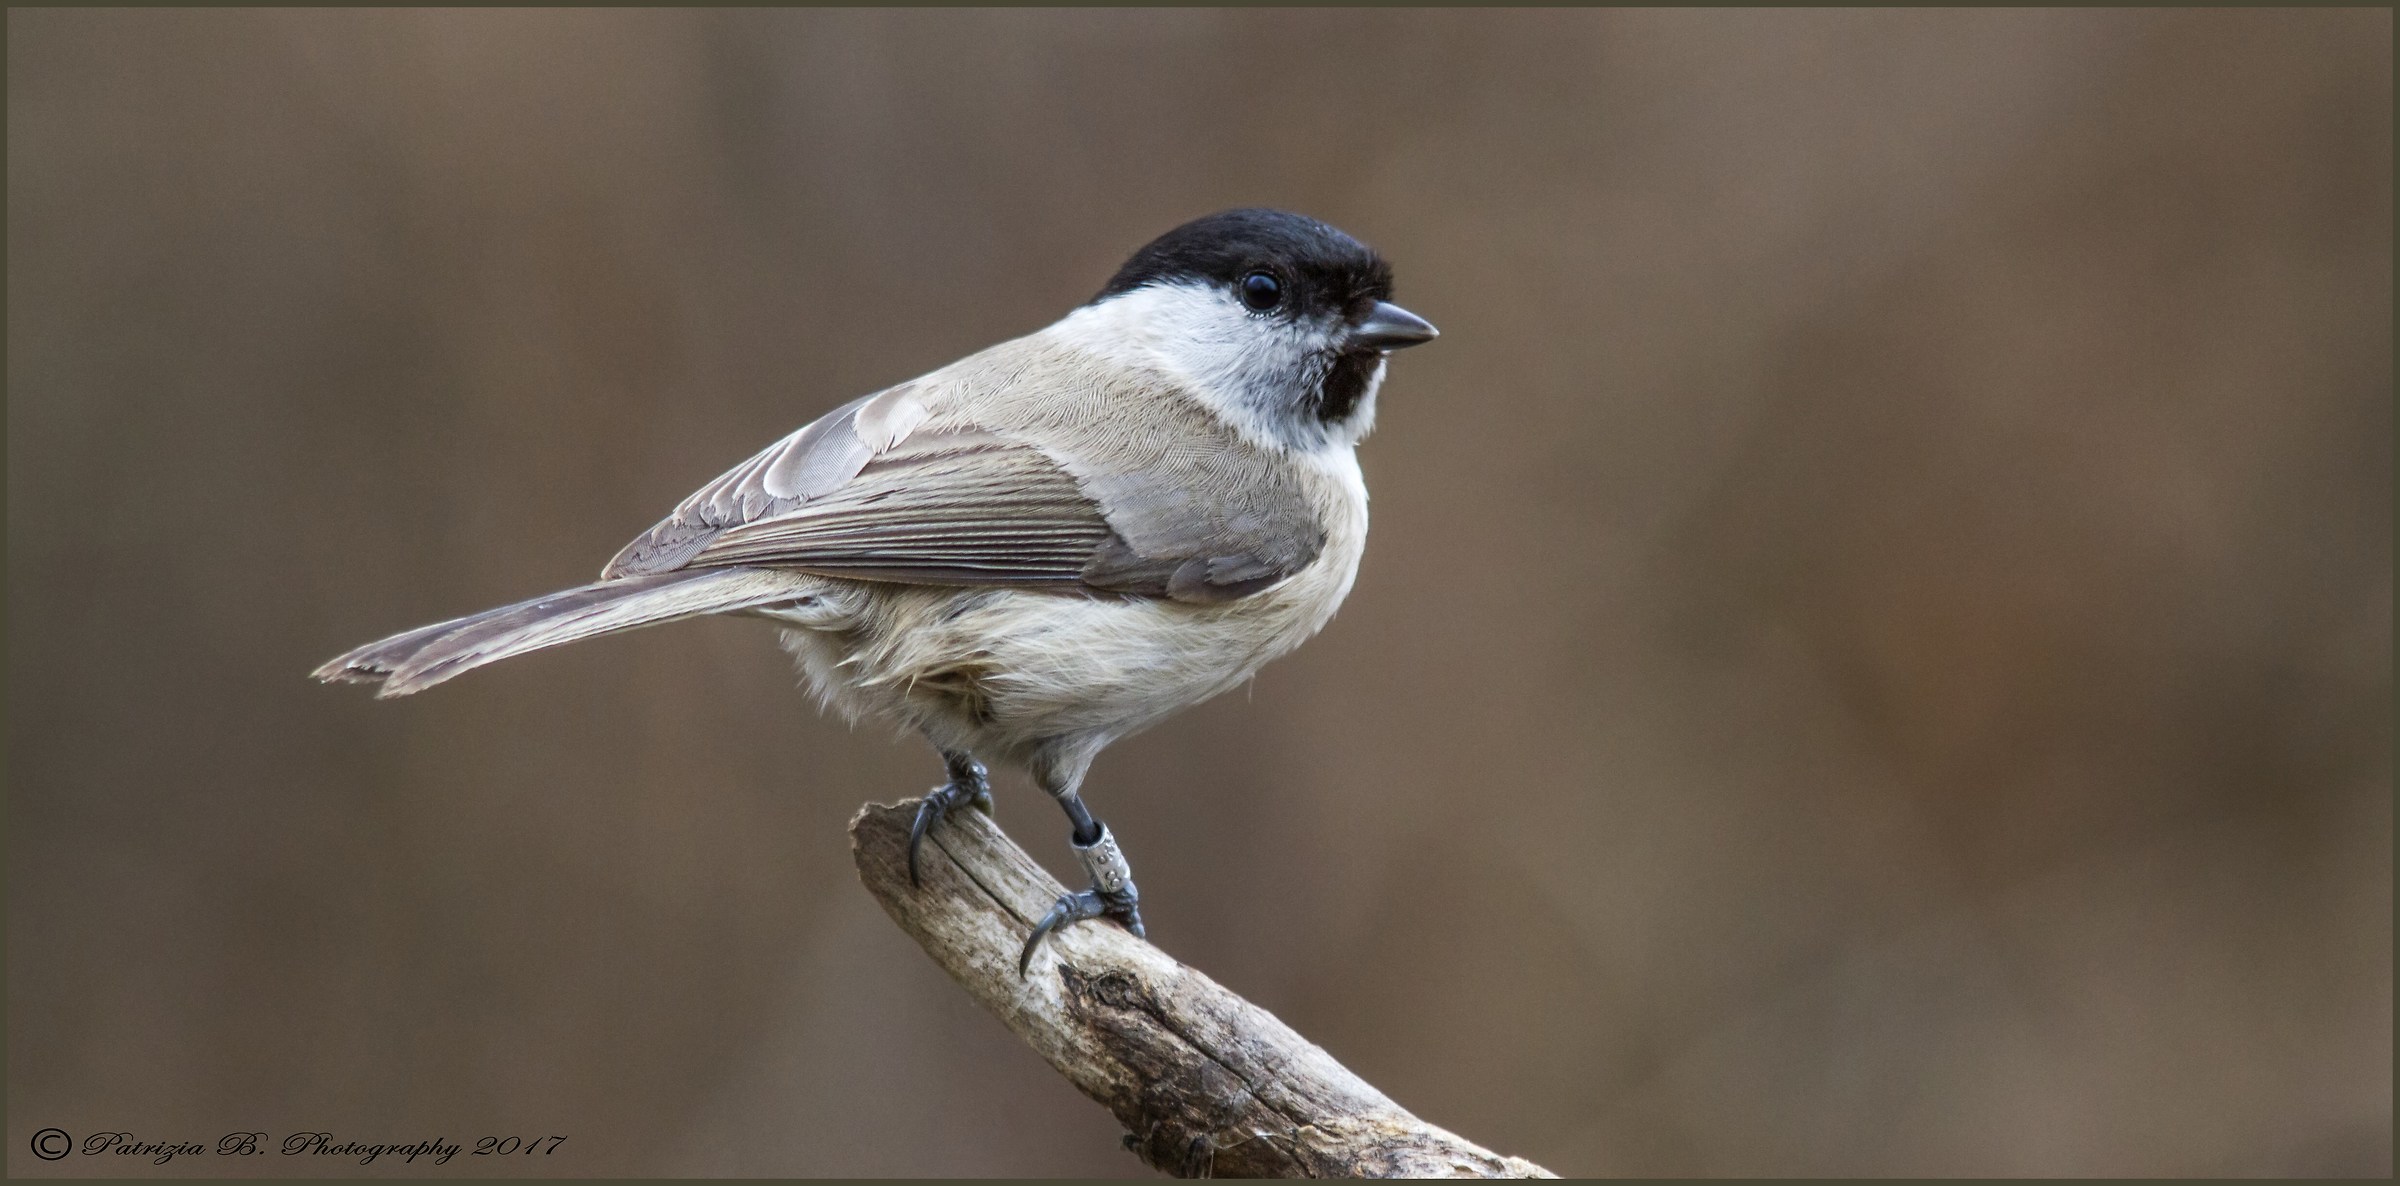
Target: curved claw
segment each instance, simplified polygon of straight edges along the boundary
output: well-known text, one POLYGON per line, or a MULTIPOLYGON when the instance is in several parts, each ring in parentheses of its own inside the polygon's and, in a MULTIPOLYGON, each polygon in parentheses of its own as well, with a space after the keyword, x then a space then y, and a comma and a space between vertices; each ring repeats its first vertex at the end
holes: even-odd
POLYGON ((907 851, 907 863, 912 888, 921 888, 919 864, 919 848, 932 823, 942 815, 944 810, 939 801, 947 787, 937 788, 922 799, 910 829, 907 851))
POLYGON ((1019 968, 1021 978, 1027 974, 1031 959, 1042 940, 1061 925, 1090 915, 1079 915, 1076 908, 1079 904, 1076 895, 1070 895, 1059 899, 1033 929, 1021 950, 1019 968))
POLYGON ((956 782, 932 788, 922 800, 911 826, 907 851, 908 867, 912 888, 921 888, 919 849, 932 825, 963 804, 972 804, 988 814, 992 811, 989 787, 979 784, 963 787, 956 782))
POLYGON ((1031 959, 1044 938, 1069 923, 1107 916, 1117 918, 1135 937, 1147 937, 1139 917, 1137 896, 1133 893, 1109 894, 1093 888, 1061 897, 1034 927, 1021 950, 1019 968, 1021 978, 1028 973, 1031 959))
POLYGON ((989 816, 994 812, 987 769, 968 753, 943 750, 950 779, 945 784, 932 788, 921 801, 911 826, 907 850, 908 869, 912 888, 922 888, 919 861, 920 846, 933 824, 963 804, 970 804, 989 816))

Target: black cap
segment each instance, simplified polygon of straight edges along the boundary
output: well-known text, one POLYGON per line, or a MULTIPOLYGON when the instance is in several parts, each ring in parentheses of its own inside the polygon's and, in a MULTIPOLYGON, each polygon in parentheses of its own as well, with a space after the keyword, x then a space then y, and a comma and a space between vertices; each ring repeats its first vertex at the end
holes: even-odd
POLYGON ((1378 254, 1339 229, 1304 216, 1266 208, 1241 208, 1209 215, 1175 228, 1134 253, 1090 303, 1095 303, 1148 285, 1164 283, 1196 283, 1233 288, 1252 274, 1265 272, 1284 288, 1283 310, 1296 314, 1333 311, 1348 319, 1363 316, 1392 294, 1391 267, 1378 254))

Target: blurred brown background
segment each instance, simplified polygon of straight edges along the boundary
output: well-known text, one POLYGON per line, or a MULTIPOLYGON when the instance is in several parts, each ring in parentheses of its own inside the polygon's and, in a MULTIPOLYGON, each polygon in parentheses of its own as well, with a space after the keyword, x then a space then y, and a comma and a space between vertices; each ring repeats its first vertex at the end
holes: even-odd
MULTIPOLYGON (((8 14, 8 1169, 21 1173, 358 1173, 339 1159, 32 1160, 36 1128, 204 1140, 237 1128, 379 1140, 566 1133, 560 1153, 417 1173, 1133 1174, 1112 1123, 957 993, 854 884, 843 826, 858 802, 919 793, 939 772, 923 747, 819 720, 760 622, 706 621, 541 654, 395 704, 303 679, 325 657, 383 633, 576 583, 691 488, 822 410, 1058 317, 1149 236, 1212 208, 1258 202, 1316 213, 1380 246, 1444 340, 1398 360, 1365 461, 1377 527, 1355 594, 1329 631, 1254 683, 1104 755, 1086 791, 1138 864, 1155 939, 1281 1015, 1426 1118, 1569 1174, 2388 1174, 2392 1168, 2392 32, 2389 12, 16 12, 8 14)), ((1000 818, 1061 869, 1064 823, 1012 774, 1000 818)))

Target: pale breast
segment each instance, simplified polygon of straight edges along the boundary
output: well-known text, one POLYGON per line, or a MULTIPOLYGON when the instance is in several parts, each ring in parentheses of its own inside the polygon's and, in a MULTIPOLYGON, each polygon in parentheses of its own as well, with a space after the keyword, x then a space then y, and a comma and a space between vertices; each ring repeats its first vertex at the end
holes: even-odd
POLYGON ((1307 460, 1298 479, 1326 526, 1326 543, 1312 562, 1281 584, 1234 602, 1196 605, 1169 600, 1006 589, 965 590, 872 584, 863 611, 838 623, 820 623, 787 639, 818 695, 848 716, 879 718, 925 731, 940 743, 1008 757, 1057 738, 1077 735, 1112 741, 1228 690, 1321 630, 1337 611, 1354 581, 1367 530, 1366 494, 1354 460, 1345 448, 1340 456, 1307 460))

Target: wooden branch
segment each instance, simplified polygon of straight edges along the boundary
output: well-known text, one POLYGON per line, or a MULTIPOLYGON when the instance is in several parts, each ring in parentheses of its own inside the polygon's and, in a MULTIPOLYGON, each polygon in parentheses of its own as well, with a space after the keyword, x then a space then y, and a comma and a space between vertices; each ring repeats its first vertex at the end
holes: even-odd
POLYGON ((1177 1176, 1554 1178, 1526 1160, 1498 1155, 1411 1115, 1270 1014, 1108 921, 1080 922, 1050 937, 1022 978, 1016 964, 1023 939, 1064 888, 978 811, 958 810, 932 831, 920 854, 923 888, 910 886, 905 847, 918 801, 866 806, 850 824, 860 878, 895 921, 977 1000, 1129 1130, 1124 1143, 1152 1167, 1177 1176))

